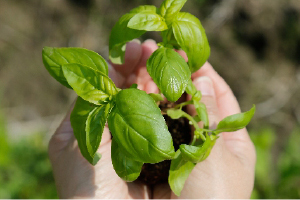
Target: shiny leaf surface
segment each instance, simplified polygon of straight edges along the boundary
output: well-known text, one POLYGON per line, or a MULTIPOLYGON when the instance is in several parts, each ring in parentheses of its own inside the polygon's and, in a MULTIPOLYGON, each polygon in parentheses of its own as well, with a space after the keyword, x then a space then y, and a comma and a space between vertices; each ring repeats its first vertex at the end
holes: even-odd
POLYGON ((176 52, 171 49, 167 48, 161 47, 154 52, 150 57, 147 62, 147 70, 149 74, 158 87, 164 95, 169 101, 177 101, 181 96, 185 90, 189 79, 190 79, 191 73, 188 66, 183 58, 176 52))
POLYGON ((153 99, 145 92, 137 89, 126 89, 119 92, 116 97, 116 104, 108 118, 109 129, 117 143, 121 146, 127 156, 134 160, 146 163, 156 163, 168 159, 172 159, 175 154, 172 139, 160 110, 153 99))

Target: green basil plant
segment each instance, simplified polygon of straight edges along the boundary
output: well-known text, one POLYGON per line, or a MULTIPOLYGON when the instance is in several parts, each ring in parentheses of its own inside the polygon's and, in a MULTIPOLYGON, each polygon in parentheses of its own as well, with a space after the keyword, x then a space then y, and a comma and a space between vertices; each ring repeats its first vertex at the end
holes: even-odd
POLYGON ((160 94, 148 94, 134 86, 128 89, 117 88, 114 83, 108 76, 108 66, 105 60, 95 52, 80 48, 60 48, 44 47, 42 52, 43 62, 50 74, 60 83, 76 92, 79 95, 70 119, 81 153, 92 165, 96 165, 102 156, 97 152, 106 121, 113 137, 112 141, 111 156, 113 166, 117 174, 126 181, 134 181, 139 176, 143 163, 156 163, 166 160, 171 160, 171 164, 168 181, 173 193, 179 195, 189 174, 197 163, 201 162, 207 158, 217 139, 219 133, 234 131, 244 128, 250 121, 255 112, 255 105, 247 112, 233 115, 225 118, 218 124, 216 129, 210 130, 207 111, 205 106, 201 101, 201 92, 196 89, 191 80, 191 74, 199 69, 207 60, 210 54, 210 49, 204 29, 198 19, 191 14, 180 11, 187 0, 164 0, 159 8, 149 5, 139 6, 121 17, 112 30, 109 40, 109 56, 112 63, 122 64, 124 60, 125 46, 127 42, 139 37, 147 31, 160 31, 163 39, 158 48, 150 57, 147 62, 147 71, 162 93, 169 101, 176 102, 185 92, 193 97, 190 101, 184 102, 166 112, 173 120, 182 117, 187 118, 194 127, 193 139, 190 144, 182 144, 179 149, 175 152, 171 135, 159 108, 155 102, 162 100, 160 94), (188 104, 193 104, 197 112, 197 116, 191 116, 181 109, 188 104), (185 51, 188 58, 187 62, 173 49, 181 49, 185 51), (204 125, 203 129, 197 125, 201 121, 204 125))

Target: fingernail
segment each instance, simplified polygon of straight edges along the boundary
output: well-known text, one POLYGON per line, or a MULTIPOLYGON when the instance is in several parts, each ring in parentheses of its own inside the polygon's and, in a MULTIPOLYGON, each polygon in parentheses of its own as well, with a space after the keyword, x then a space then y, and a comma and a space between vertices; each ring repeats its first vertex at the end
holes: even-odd
POLYGON ((141 41, 138 39, 134 39, 130 41, 130 43, 134 43, 141 44, 141 41))
POLYGON ((203 77, 199 77, 193 81, 197 89, 201 91, 202 95, 207 96, 215 96, 215 93, 212 81, 210 78, 206 76, 201 76, 203 77))
POLYGON ((152 39, 148 39, 143 42, 146 43, 147 42, 156 44, 156 41, 152 39))

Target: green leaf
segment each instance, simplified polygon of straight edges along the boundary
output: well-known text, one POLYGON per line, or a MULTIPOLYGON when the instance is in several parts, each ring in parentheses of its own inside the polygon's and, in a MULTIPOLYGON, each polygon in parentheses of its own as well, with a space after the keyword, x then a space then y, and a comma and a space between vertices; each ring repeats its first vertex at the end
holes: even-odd
POLYGON ((100 106, 104 102, 109 101, 112 97, 114 95, 118 93, 116 86, 108 76, 101 72, 85 66, 78 64, 67 64, 62 67, 64 75, 66 78, 69 84, 78 95, 85 100, 100 106))
POLYGON ((178 119, 184 115, 184 112, 180 109, 168 109, 167 111, 167 115, 173 119, 178 119))
POLYGON ((156 7, 147 5, 145 6, 140 6, 132 10, 128 13, 122 16, 112 29, 109 40, 109 57, 112 62, 116 64, 120 64, 124 63, 124 58, 126 46, 126 43, 134 39, 139 37, 145 33, 144 29, 143 31, 132 29, 128 27, 127 26, 130 19, 134 17, 136 14, 144 12, 156 12, 156 7))
POLYGON ((186 53, 188 57, 188 62, 191 72, 195 72, 205 63, 208 58, 210 54, 210 49, 205 32, 205 31, 200 22, 196 17, 188 13, 178 13, 176 20, 173 21, 172 26, 175 37, 178 43, 181 47, 186 53))
POLYGON ((111 148, 111 158, 114 169, 118 175, 119 177, 128 182, 131 182, 137 179, 140 174, 142 167, 143 163, 141 162, 136 161, 132 160, 122 152, 124 151, 122 150, 114 139, 113 137, 112 141, 111 148))
POLYGON ((195 107, 196 112, 200 119, 204 124, 204 128, 207 129, 209 128, 209 122, 208 113, 206 107, 206 105, 204 103, 197 101, 194 100, 193 103, 195 107))
POLYGON ((95 108, 90 112, 86 122, 86 144, 89 152, 92 157, 94 156, 98 149, 101 141, 102 135, 106 121, 111 110, 113 106, 109 103, 108 103, 96 108, 95 108))
POLYGON ((133 88, 137 89, 138 85, 137 84, 133 84, 129 87, 132 88, 133 88))
POLYGON ((171 49, 167 48, 161 47, 154 52, 150 57, 147 62, 147 70, 149 74, 158 87, 169 101, 176 101, 180 98, 184 91, 191 76, 191 73, 188 66, 183 58, 176 52, 171 49))
POLYGON ((46 68, 51 75, 59 82, 66 87, 71 88, 64 76, 62 69, 62 65, 74 63, 81 64, 88 66, 105 74, 108 75, 108 67, 106 61, 98 54, 92 51, 86 49, 80 48, 60 48, 44 47, 42 53, 43 62, 46 68))
POLYGON ((183 159, 182 155, 179 149, 176 152, 175 159, 172 160, 170 168, 168 181, 172 191, 178 196, 180 196, 182 190, 185 183, 185 182, 195 166, 195 164, 189 161, 183 159))
POLYGON ((255 113, 255 105, 253 105, 253 106, 249 111, 242 113, 235 114, 227 117, 220 121, 215 131, 214 130, 214 134, 217 134, 221 132, 230 132, 238 130, 243 128, 246 127, 251 120, 253 116, 255 113))
POLYGON ((167 29, 168 28, 166 22, 165 24, 164 18, 154 12, 143 12, 137 14, 133 17, 132 17, 128 23, 128 27, 134 29, 138 30, 151 31, 162 31, 167 29))
POLYGON ((97 165, 95 164, 100 160, 101 156, 101 154, 97 153, 93 156, 90 155, 87 148, 86 141, 86 130, 85 132, 86 126, 86 121, 89 115, 89 114, 95 107, 94 105, 86 101, 79 97, 78 98, 74 108, 71 114, 70 119, 74 134, 78 142, 78 145, 82 155, 85 158, 93 165, 97 165))
POLYGON ((186 2, 188 0, 165 0, 161 5, 159 9, 159 14, 163 17, 164 17, 167 24, 169 26, 173 21, 176 17, 179 12, 186 2))
POLYGON ((163 101, 164 99, 161 94, 152 93, 148 93, 150 94, 148 95, 152 97, 154 101, 159 102, 159 101, 163 101))
POLYGON ((132 159, 138 161, 145 163, 156 163, 168 159, 172 159, 175 153, 172 139, 160 110, 153 99, 145 92, 137 89, 124 89, 117 94, 116 99, 116 104, 108 118, 108 125, 113 137, 119 145, 123 149, 125 154, 132 159))
POLYGON ((212 140, 211 139, 207 134, 205 142, 200 146, 193 146, 184 144, 180 145, 180 148, 183 158, 194 163, 198 163, 204 161, 209 155, 216 141, 217 137, 212 140))
POLYGON ((189 79, 186 89, 186 92, 192 96, 192 100, 199 101, 201 100, 202 96, 201 92, 197 90, 191 79, 189 79))

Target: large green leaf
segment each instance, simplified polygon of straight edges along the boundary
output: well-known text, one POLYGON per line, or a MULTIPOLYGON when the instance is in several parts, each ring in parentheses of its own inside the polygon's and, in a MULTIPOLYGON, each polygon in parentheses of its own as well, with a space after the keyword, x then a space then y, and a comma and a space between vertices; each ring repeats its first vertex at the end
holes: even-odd
POLYGON ((170 101, 177 101, 181 96, 185 90, 186 87, 191 75, 189 68, 184 59, 176 52, 171 49, 167 48, 161 47, 154 52, 150 57, 147 62, 147 70, 150 75, 159 88, 166 98, 170 101))
POLYGON ((140 6, 132 10, 128 13, 122 16, 112 29, 109 40, 109 57, 112 62, 116 64, 121 64, 124 62, 124 58, 126 46, 126 43, 134 39, 139 37, 147 31, 141 30, 143 31, 139 30, 132 29, 127 26, 130 19, 134 17, 136 14, 146 12, 156 12, 156 7, 154 6, 147 5, 145 6, 140 6))
POLYGON ((195 166, 195 164, 191 162, 184 159, 183 158, 181 153, 180 150, 177 150, 176 152, 175 159, 172 160, 170 168, 168 181, 172 191, 178 196, 180 196, 182 190, 185 183, 185 182, 195 166))
POLYGON ((128 27, 134 29, 138 30, 153 31, 162 31, 167 29, 168 28, 166 22, 165 24, 164 18, 154 12, 143 12, 137 14, 133 17, 132 17, 128 23, 128 27))
POLYGON ((124 154, 122 150, 114 139, 113 137, 111 147, 111 158, 114 169, 120 178, 121 178, 126 181, 130 182, 136 180, 140 174, 142 167, 143 163, 138 161, 134 161, 124 154))
POLYGON ((195 146, 183 144, 180 145, 180 148, 183 158, 190 161, 194 163, 198 163, 201 162, 206 159, 209 155, 218 137, 215 137, 212 141, 210 137, 207 134, 205 142, 200 146, 195 146))
POLYGON ((102 135, 106 121, 111 110, 113 106, 110 102, 99 107, 94 108, 90 113, 87 119, 86 124, 86 144, 89 152, 92 157, 94 156, 98 149, 101 141, 102 135))
POLYGON ((82 155, 85 158, 92 164, 94 165, 98 162, 101 157, 101 155, 97 153, 93 156, 90 155, 87 148, 86 141, 86 130, 85 132, 86 126, 86 121, 89 115, 89 114, 95 107, 94 105, 86 101, 79 97, 78 98, 74 108, 71 114, 70 119, 74 134, 78 142, 78 145, 82 155))
POLYGON ((109 77, 103 73, 95 70, 86 66, 78 64, 68 64, 62 66, 63 72, 69 84, 78 95, 85 100, 100 106, 104 102, 110 101, 113 95, 117 94, 117 89, 115 85, 109 77))
POLYGON ((156 163, 168 159, 172 159, 175 154, 172 139, 160 110, 153 99, 145 92, 137 89, 126 89, 119 92, 116 97, 116 104, 108 118, 108 125, 113 137, 119 145, 124 150, 125 154, 131 158, 131 159, 145 163, 156 163))
POLYGON ((178 43, 181 47, 186 53, 188 57, 188 62, 191 72, 195 72, 205 63, 208 58, 210 54, 210 49, 206 35, 205 31, 200 22, 196 17, 188 13, 178 13, 177 18, 173 21, 172 26, 174 35, 178 43))
POLYGON ((161 5, 159 9, 159 12, 162 17, 164 17, 167 24, 169 26, 173 21, 176 17, 176 16, 179 12, 186 2, 188 0, 165 0, 161 5))
POLYGON ((253 105, 253 106, 249 111, 232 115, 225 118, 221 121, 219 123, 216 130, 215 129, 214 133, 217 134, 221 132, 230 132, 238 130, 243 128, 248 125, 252 118, 255 113, 255 105, 253 105))
POLYGON ((88 66, 105 74, 108 75, 108 67, 106 61, 98 54, 92 51, 86 49, 80 48, 60 48, 44 47, 42 53, 43 62, 46 68, 51 75, 59 82, 65 86, 69 88, 71 88, 64 76, 62 69, 62 65, 74 63, 81 64, 88 66))

